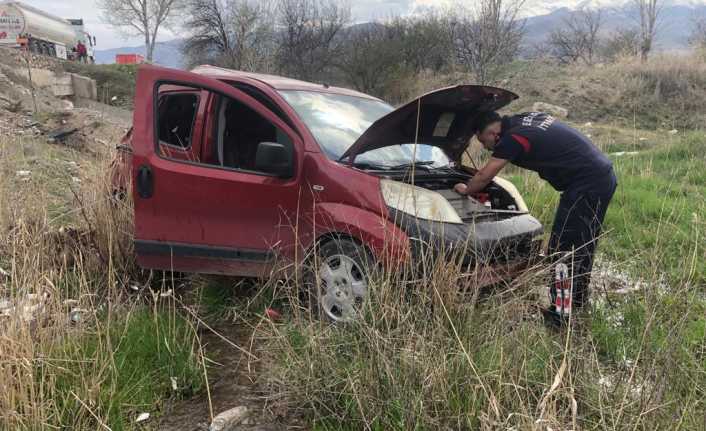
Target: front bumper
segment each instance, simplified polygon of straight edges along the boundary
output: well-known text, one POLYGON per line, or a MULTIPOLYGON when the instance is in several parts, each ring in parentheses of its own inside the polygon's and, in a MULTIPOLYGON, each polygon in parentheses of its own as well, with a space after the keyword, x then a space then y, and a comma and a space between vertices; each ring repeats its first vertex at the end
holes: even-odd
POLYGON ((422 220, 390 208, 390 216, 396 225, 407 234, 410 240, 414 262, 424 262, 442 257, 446 260, 461 263, 465 269, 476 268, 485 271, 489 269, 494 273, 508 273, 506 278, 524 269, 532 260, 540 255, 541 245, 539 238, 543 231, 541 223, 529 214, 514 214, 496 213, 482 214, 472 221, 462 224, 452 224, 422 220))

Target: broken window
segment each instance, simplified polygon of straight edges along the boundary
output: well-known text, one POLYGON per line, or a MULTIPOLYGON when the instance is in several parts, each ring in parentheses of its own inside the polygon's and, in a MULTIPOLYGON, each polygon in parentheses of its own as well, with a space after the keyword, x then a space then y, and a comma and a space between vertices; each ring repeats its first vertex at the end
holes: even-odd
POLYGON ((199 102, 199 98, 197 94, 191 93, 162 93, 159 98, 158 105, 157 126, 158 136, 160 144, 164 144, 183 149, 191 148, 193 129, 199 102))
POLYGON ((293 144, 290 138, 269 119, 269 115, 260 113, 250 104, 249 98, 241 99, 206 89, 173 83, 161 83, 157 89, 158 99, 156 110, 155 136, 158 140, 157 146, 160 155, 166 158, 216 167, 238 170, 258 174, 265 174, 257 165, 257 153, 261 143, 281 143, 289 153, 290 161, 293 154, 293 144))

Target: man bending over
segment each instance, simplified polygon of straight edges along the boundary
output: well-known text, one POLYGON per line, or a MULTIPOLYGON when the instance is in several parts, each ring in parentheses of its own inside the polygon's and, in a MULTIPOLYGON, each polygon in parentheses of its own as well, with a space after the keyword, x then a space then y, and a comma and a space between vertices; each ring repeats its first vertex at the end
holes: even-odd
MULTIPOLYGON (((536 172, 555 189, 562 193, 555 217, 549 243, 549 253, 574 252, 572 269, 569 274, 573 279, 572 308, 579 309, 587 303, 594 254, 607 208, 617 187, 617 180, 610 160, 586 137, 578 131, 558 121, 550 115, 537 112, 502 117, 494 112, 481 114, 476 123, 476 137, 492 155, 487 164, 466 184, 456 184, 455 189, 459 194, 466 195, 481 192, 508 163, 536 172)), ((555 315, 559 312, 553 305, 548 312, 555 315)))

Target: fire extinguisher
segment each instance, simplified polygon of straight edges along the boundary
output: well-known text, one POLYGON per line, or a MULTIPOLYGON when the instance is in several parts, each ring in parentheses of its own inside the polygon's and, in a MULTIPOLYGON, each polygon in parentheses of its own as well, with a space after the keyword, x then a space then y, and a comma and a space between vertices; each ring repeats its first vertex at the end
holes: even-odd
POLYGON ((569 267, 566 263, 560 262, 555 265, 554 270, 554 279, 550 286, 549 292, 550 302, 554 307, 554 311, 559 315, 563 317, 569 317, 572 309, 572 293, 573 285, 569 267))

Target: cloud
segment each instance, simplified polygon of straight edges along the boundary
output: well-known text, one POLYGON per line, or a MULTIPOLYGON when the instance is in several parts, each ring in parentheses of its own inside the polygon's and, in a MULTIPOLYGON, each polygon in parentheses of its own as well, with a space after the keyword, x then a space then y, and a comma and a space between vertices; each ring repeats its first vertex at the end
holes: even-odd
POLYGON ((366 21, 376 19, 384 19, 394 15, 405 15, 412 11, 415 0, 358 0, 351 3, 351 12, 355 21, 366 21))

